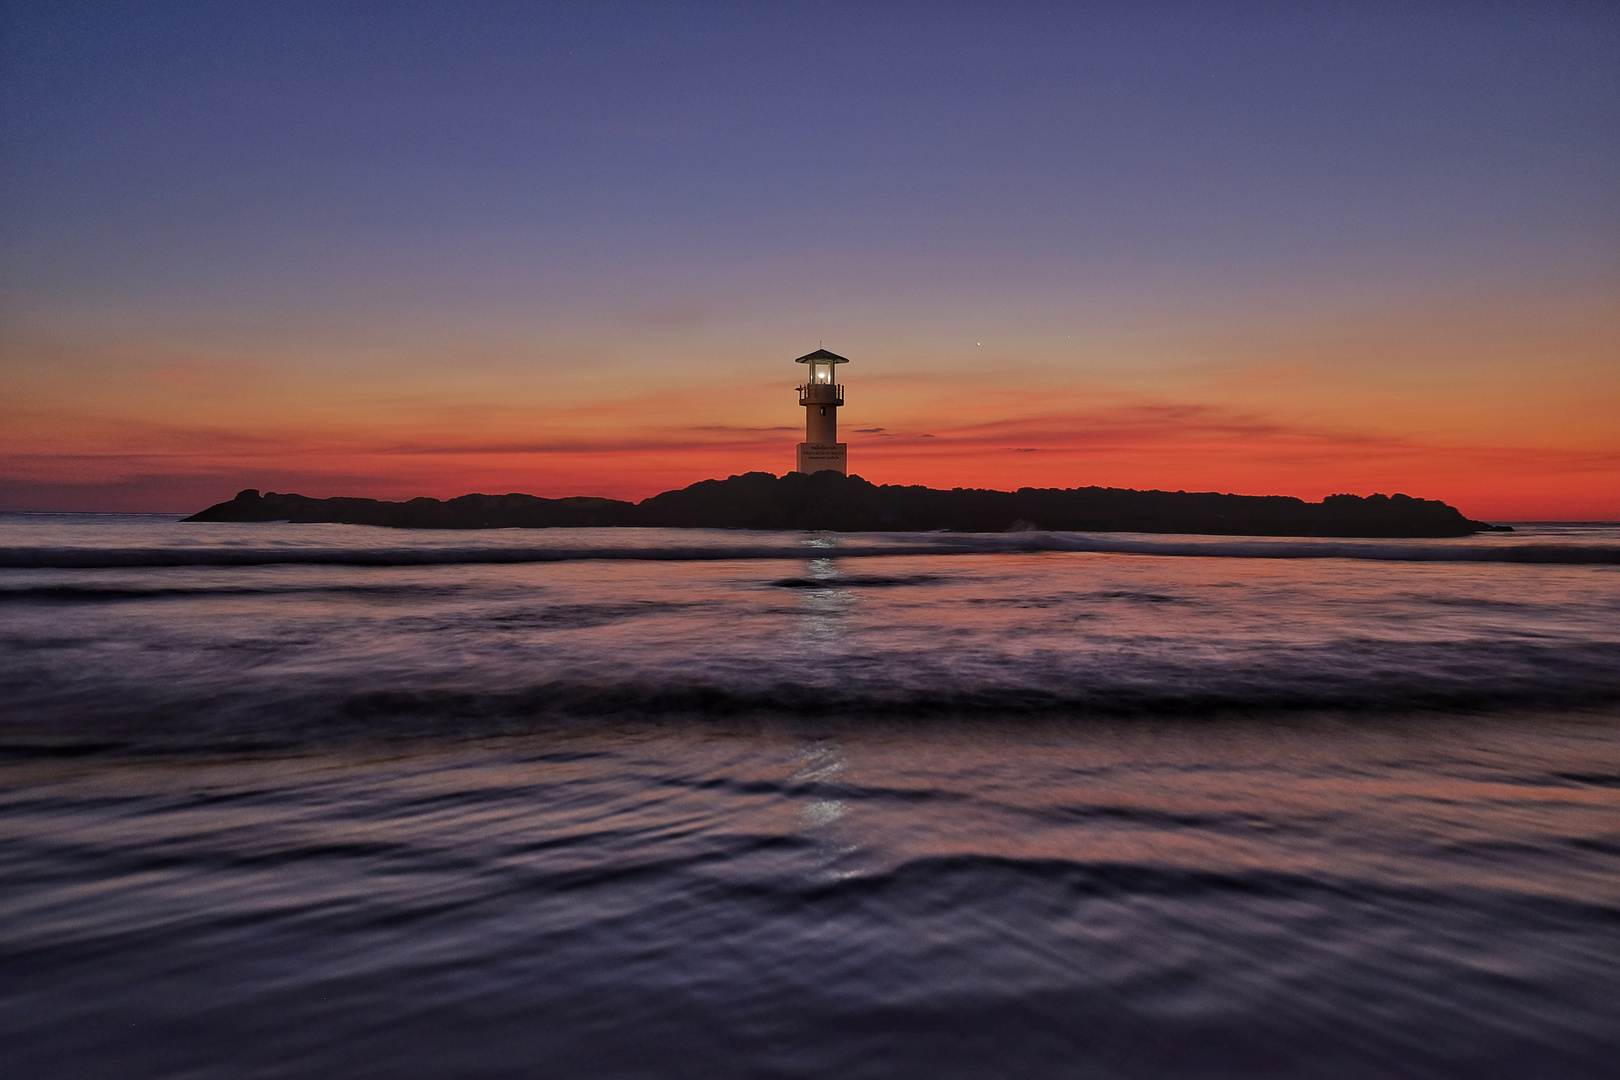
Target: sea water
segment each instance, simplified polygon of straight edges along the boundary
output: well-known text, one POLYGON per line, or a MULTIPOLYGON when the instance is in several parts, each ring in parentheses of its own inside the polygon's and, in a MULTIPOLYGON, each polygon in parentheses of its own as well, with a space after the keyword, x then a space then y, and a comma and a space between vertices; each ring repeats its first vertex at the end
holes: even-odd
POLYGON ((1449 542, 1073 535, 823 534, 624 529, 409 532, 340 525, 195 525, 169 517, 0 515, 0 1073, 22 1077, 1604 1077, 1620 1063, 1620 528, 1546 525, 1449 542))

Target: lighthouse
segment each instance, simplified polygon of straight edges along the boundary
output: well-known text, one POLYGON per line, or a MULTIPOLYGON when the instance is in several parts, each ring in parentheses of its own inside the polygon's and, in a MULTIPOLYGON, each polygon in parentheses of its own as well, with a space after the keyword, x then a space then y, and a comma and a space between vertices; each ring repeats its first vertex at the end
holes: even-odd
POLYGON ((837 410, 843 403, 843 386, 836 381, 836 365, 849 362, 847 358, 823 349, 818 350, 796 359, 796 363, 808 365, 808 379, 798 387, 800 405, 806 409, 806 438, 798 446, 796 471, 803 473, 830 471, 847 474, 847 444, 837 441, 837 410))

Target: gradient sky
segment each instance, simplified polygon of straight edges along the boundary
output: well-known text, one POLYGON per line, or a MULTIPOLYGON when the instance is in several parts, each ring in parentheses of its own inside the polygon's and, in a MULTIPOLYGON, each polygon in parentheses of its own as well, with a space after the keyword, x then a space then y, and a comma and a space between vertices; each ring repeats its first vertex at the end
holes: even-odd
POLYGON ((248 486, 316 495, 450 496, 474 490, 642 497, 711 476, 790 469, 803 428, 793 358, 822 344, 850 357, 841 425, 854 471, 875 481, 1004 487, 1101 485, 1296 494, 1399 492, 1444 499, 1483 519, 1620 519, 1620 6, 1611 3, 1057 4, 1 3, 0 120, 0 509, 195 510, 248 486))

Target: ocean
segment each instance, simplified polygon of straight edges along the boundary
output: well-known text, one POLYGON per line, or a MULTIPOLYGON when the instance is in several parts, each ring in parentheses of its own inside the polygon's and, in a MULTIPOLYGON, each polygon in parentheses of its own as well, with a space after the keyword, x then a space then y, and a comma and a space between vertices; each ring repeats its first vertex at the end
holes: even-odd
POLYGON ((1122 1077, 1612 1077, 1620 1060, 1620 527, 1540 525, 1460 540, 1364 541, 1049 534, 816 534, 634 529, 415 532, 342 525, 200 525, 162 516, 0 514, 0 1074, 18 1077, 1122 1077))

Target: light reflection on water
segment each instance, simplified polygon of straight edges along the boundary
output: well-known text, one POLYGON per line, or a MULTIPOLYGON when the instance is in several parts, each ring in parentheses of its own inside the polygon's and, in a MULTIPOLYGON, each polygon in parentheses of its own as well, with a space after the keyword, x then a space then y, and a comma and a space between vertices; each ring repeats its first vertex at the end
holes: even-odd
POLYGON ((1492 1054, 1542 1063, 1558 1075, 1598 1075, 1617 978, 1616 820, 1620 805, 1620 717, 1537 715, 1091 723, 976 721, 917 725, 573 728, 519 737, 269 756, 37 759, 0 765, 0 847, 9 884, 0 920, 0 954, 29 1007, 7 1012, 0 1034, 33 1075, 69 1075, 89 1060, 75 1033, 89 1022, 138 1076, 233 1059, 266 1074, 440 1075, 464 1054, 495 1072, 543 1060, 637 1076, 661 1055, 715 1052, 700 1032, 725 1032, 743 1058, 704 1058, 708 1072, 739 1076, 777 1052, 808 1072, 923 1075, 1015 1064, 1022 1075, 1065 1075, 1072 1054, 1124 1075, 1158 1075, 1175 1064, 1154 1048, 1171 1038, 1204 1075, 1367 1075, 1366 1070, 1501 1076, 1492 1054), (383 1019, 420 1008, 444 1020, 380 1029, 383 1019), (890 1019, 851 1035, 843 1025, 862 1012, 890 1019), (1059 1026, 1031 1043, 1028 1024, 1044 1015, 1059 1026), (273 1015, 277 1037, 248 1037, 273 1015))
MULTIPOLYGON (((825 656, 837 645, 842 629, 842 617, 852 600, 851 591, 835 587, 840 574, 837 559, 830 558, 812 558, 806 563, 805 574, 808 580, 826 586, 800 590, 805 609, 804 638, 812 659, 818 652, 825 656)), ((799 813, 806 831, 818 837, 818 841, 826 847, 829 862, 858 851, 854 846, 839 847, 825 838, 826 828, 847 814, 850 806, 842 799, 809 797, 801 800, 799 813)), ((844 768, 837 744, 817 741, 799 753, 805 764, 789 778, 792 783, 806 785, 835 781, 844 768)), ((808 547, 833 546, 826 536, 813 536, 806 541, 808 547)), ((841 871, 847 875, 855 871, 841 871)))
POLYGON ((830 655, 842 650, 845 631, 844 617, 854 598, 850 590, 836 587, 841 574, 835 558, 815 558, 806 563, 806 578, 817 586, 800 590, 801 601, 804 605, 803 636, 810 657, 830 655))
POLYGON ((1620 939, 1620 575, 1609 567, 1354 563, 1037 554, 838 558, 836 537, 776 538, 791 559, 426 567, 292 566, 2 574, 0 728, 0 1061, 15 1076, 996 1076, 1601 1076, 1613 1064, 1620 939))
POLYGON ((1590 1076, 1610 1046, 1614 977, 1620 717, 1460 717, 1074 724, 995 721, 848 727, 572 728, 523 737, 273 756, 35 759, 0 766, 0 867, 9 883, 0 919, 0 954, 27 1009, 10 1009, 0 1034, 30 1075, 80 1075, 98 1045, 140 1076, 231 1061, 267 1075, 443 1075, 464 1060, 498 1072, 546 1061, 597 1074, 640 1075, 664 1055, 698 1055, 714 1075, 746 1075, 778 1052, 814 1074, 925 1075, 1014 1063, 1021 1075, 1064 1075, 1074 1054, 1125 1075, 1161 1075, 1160 1038, 1172 1038, 1205 1074, 1346 1075, 1392 1070, 1489 1075, 1499 1053, 1590 1076), (1048 1040, 1030 1041, 1028 1023, 1049 1014, 1059 1026, 1048 1040), (861 1012, 889 1019, 851 1035, 846 1025, 861 1012), (76 1035, 86 1023, 107 1034, 87 1045, 76 1035), (722 1053, 701 1032, 730 1032, 722 1053), (438 1020, 396 1025, 423 1008, 438 1020))

